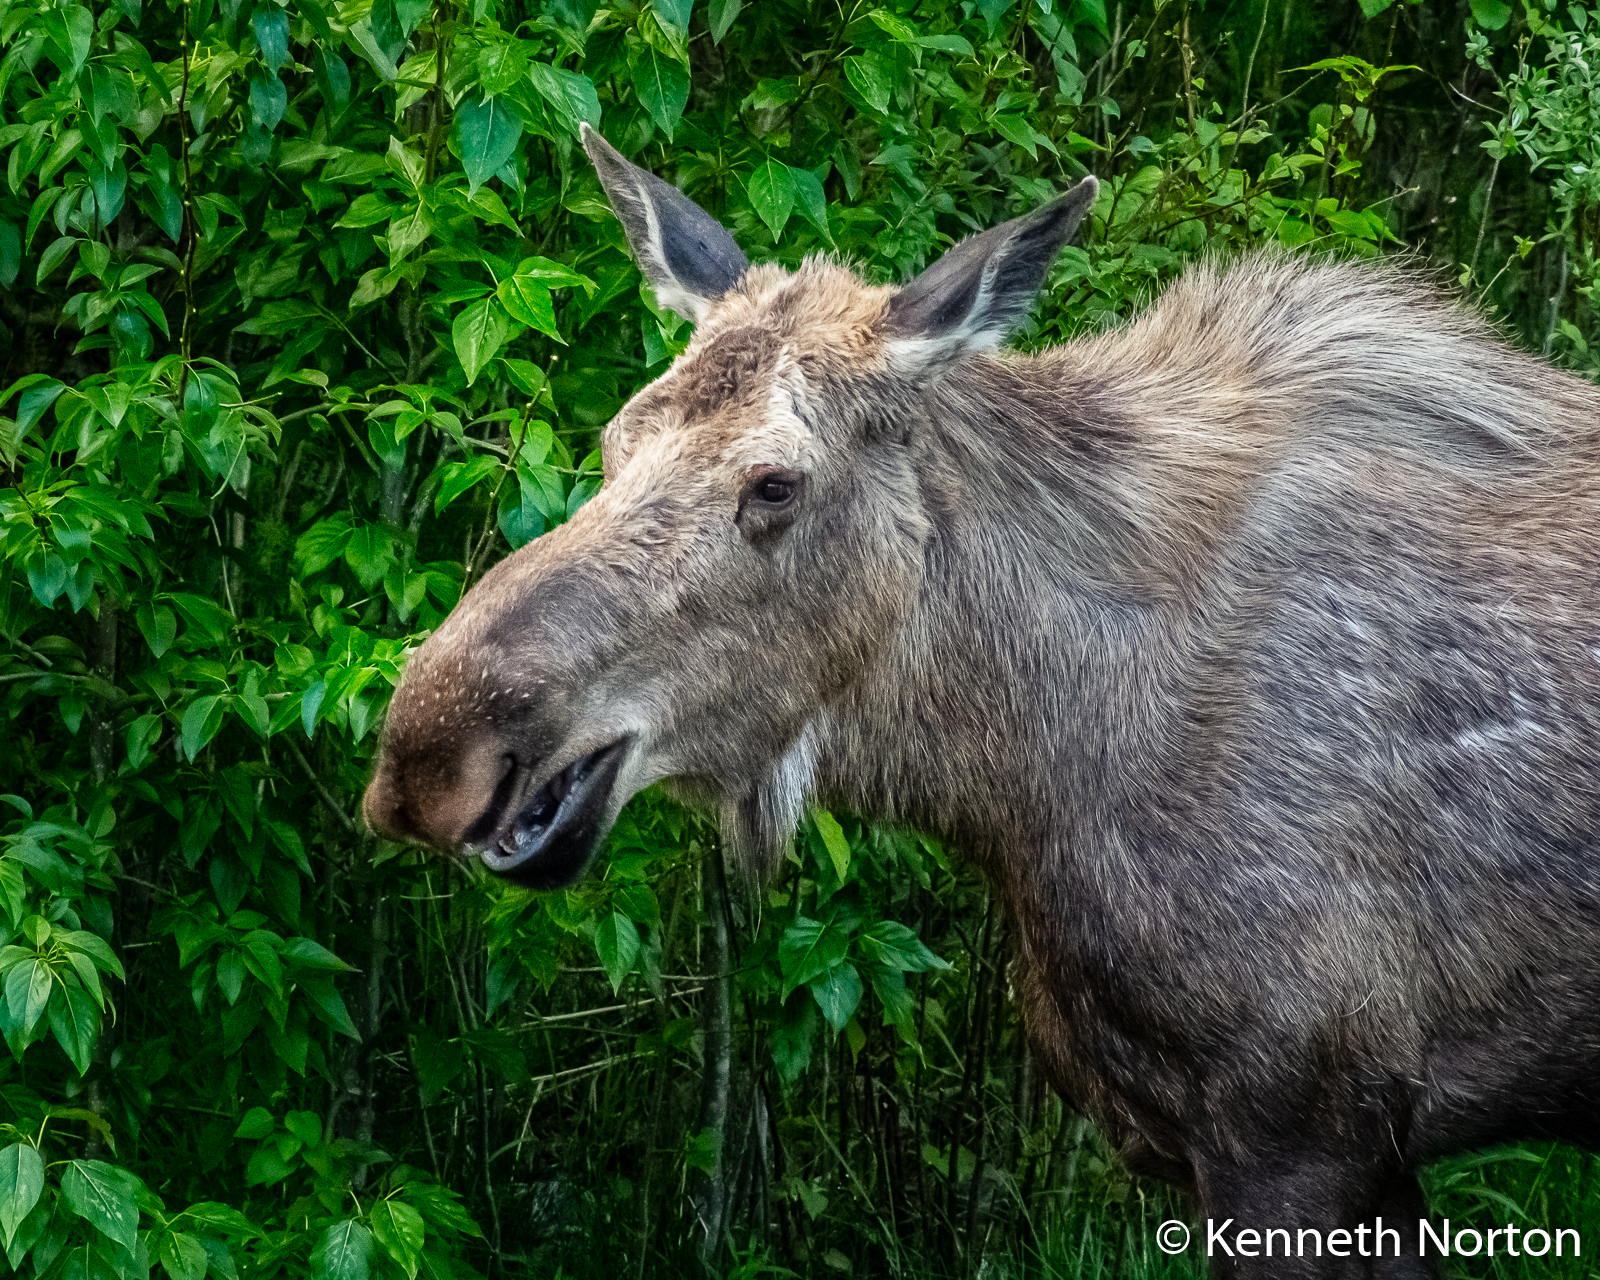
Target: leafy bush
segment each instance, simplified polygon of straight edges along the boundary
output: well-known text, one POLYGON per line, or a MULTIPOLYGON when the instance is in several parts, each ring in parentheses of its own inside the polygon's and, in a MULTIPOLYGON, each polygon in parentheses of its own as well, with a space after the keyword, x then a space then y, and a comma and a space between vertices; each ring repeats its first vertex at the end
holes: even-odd
MULTIPOLYGON (((599 488, 596 429, 686 344, 688 328, 644 290, 575 137, 585 120, 721 216, 757 261, 839 252, 876 280, 904 278, 964 234, 1026 209, 1090 169, 1106 184, 1086 238, 1063 253, 1024 345, 1046 345, 1120 321, 1196 255, 1275 241, 1369 254, 1418 245, 1464 269, 1500 260, 1487 296, 1525 336, 1589 368, 1595 225, 1587 100, 1593 21, 1497 4, 1240 9, 1052 0, 860 4, 549 0, 161 0, 13 1, 0 15, 0 318, 8 332, 0 439, 0 688, 4 701, 0 994, 0 1236, 10 1268, 54 1278, 469 1276, 514 1265, 681 1275, 697 1262, 753 1277, 779 1268, 975 1272, 987 1254, 1075 1267, 1178 1266, 1149 1256, 1150 1227, 1177 1209, 1165 1192, 1134 1182, 1045 1088, 1003 1000, 1004 925, 935 841, 817 812, 778 883, 757 891, 723 869, 712 828, 654 793, 629 807, 599 877, 542 899, 364 834, 355 810, 387 695, 412 648, 495 559, 568 519, 599 488), (1450 76, 1505 104, 1480 158, 1405 120, 1451 120, 1450 76), (1440 68, 1437 36, 1477 18, 1453 66, 1440 68)), ((1474 1165, 1438 1180, 1441 1197, 1492 1187, 1474 1165)))

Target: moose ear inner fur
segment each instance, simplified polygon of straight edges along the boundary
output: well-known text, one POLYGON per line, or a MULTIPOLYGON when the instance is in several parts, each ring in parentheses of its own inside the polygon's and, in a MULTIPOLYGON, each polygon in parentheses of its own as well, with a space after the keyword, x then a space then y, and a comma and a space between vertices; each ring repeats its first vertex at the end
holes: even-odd
POLYGON ((638 265, 655 292, 658 303, 696 322, 709 304, 735 285, 750 264, 728 230, 672 185, 628 161, 598 133, 585 123, 579 127, 583 145, 594 166, 612 207, 623 226, 638 265))
POLYGON ((904 369, 927 369, 968 353, 994 349, 1024 317, 1057 252, 1070 240, 1093 205, 1099 188, 1095 178, 1088 177, 1047 205, 960 242, 896 294, 890 303, 884 331, 892 361, 904 369))

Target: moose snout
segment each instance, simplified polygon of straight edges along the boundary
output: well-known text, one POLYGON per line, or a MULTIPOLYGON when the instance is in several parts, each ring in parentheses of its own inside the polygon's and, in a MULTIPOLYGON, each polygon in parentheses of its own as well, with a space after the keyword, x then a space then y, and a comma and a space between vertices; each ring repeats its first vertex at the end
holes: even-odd
POLYGON ((421 834, 416 828, 414 821, 406 810, 392 782, 381 770, 370 782, 363 796, 361 807, 362 817, 369 830, 375 835, 392 840, 401 841, 419 838, 421 834))
POLYGON ((454 850, 469 842, 486 813, 504 808, 510 797, 504 794, 519 776, 513 756, 492 735, 463 749, 450 742, 430 742, 417 746, 391 734, 361 803, 365 824, 376 834, 390 839, 419 843, 454 850))

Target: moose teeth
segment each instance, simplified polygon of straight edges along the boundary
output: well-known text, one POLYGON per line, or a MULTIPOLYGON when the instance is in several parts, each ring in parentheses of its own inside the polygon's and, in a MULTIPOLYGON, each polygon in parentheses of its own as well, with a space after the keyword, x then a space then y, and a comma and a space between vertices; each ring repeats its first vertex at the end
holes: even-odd
POLYGON ((540 837, 557 815, 562 801, 571 789, 576 769, 576 764, 554 776, 516 817, 509 833, 499 842, 506 853, 517 853, 540 837))

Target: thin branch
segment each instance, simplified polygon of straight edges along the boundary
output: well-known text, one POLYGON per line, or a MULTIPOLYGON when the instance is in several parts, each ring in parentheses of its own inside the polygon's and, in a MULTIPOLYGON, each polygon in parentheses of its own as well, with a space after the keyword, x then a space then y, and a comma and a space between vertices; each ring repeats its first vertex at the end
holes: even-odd
MULTIPOLYGON (((135 884, 155 892, 178 898, 183 896, 171 889, 140 878, 122 873, 112 873, 113 878, 135 884)), ((123 949, 138 946, 154 945, 151 943, 133 943, 129 944, 122 944, 123 949)))
POLYGON ((1499 156, 1495 155, 1485 195, 1483 207, 1479 225, 1469 266, 1469 278, 1475 278, 1477 265, 1490 216, 1492 201, 1501 161, 1499 156))
POLYGON ((282 740, 283 744, 305 773, 323 804, 329 811, 352 835, 362 834, 356 824, 343 810, 296 745, 286 737, 282 740))
POLYGON ((189 0, 183 0, 182 9, 182 82, 178 112, 184 191, 184 225, 187 241, 182 278, 182 286, 184 311, 180 334, 181 366, 177 408, 181 415, 190 373, 191 349, 191 321, 194 313, 193 296, 193 274, 197 235, 195 223, 188 124, 188 105, 192 44, 189 0))
POLYGON ((1240 139, 1248 124, 1249 118, 1249 92, 1254 63, 1262 40, 1270 9, 1271 0, 1264 0, 1261 21, 1247 64, 1243 82, 1243 89, 1239 121, 1235 134, 1235 141, 1224 170, 1224 176, 1231 170, 1239 149, 1240 139))

